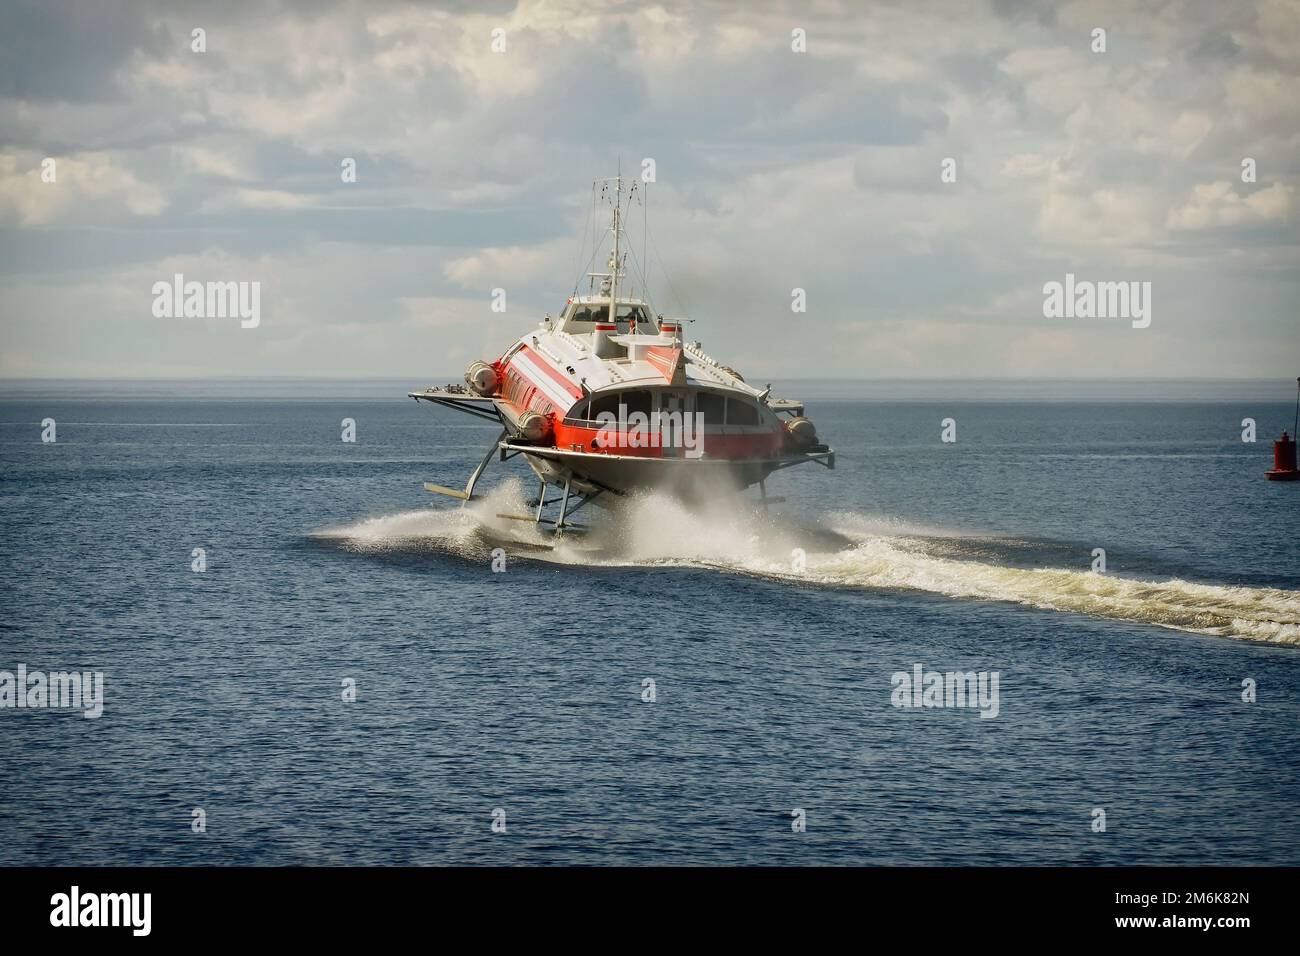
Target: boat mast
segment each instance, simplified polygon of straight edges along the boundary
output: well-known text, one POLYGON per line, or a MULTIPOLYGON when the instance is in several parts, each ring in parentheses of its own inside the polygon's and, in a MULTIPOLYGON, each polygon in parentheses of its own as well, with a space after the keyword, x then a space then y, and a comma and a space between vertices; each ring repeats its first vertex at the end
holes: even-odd
MULTIPOLYGON (((623 255, 621 243, 622 221, 622 175, 595 182, 605 184, 600 193, 602 197, 606 195, 609 183, 615 183, 612 226, 613 236, 613 249, 609 259, 608 272, 587 272, 594 290, 594 281, 597 277, 603 280, 600 285, 600 295, 609 297, 610 309, 608 320, 611 324, 616 323, 620 279, 622 274, 621 261, 623 255)), ((631 331, 636 333, 634 326, 631 331)))
POLYGON ((617 319, 617 299, 618 289, 620 244, 619 240, 620 226, 621 184, 621 173, 616 178, 615 203, 613 217, 614 248, 611 272, 610 306, 609 323, 616 324, 617 319))

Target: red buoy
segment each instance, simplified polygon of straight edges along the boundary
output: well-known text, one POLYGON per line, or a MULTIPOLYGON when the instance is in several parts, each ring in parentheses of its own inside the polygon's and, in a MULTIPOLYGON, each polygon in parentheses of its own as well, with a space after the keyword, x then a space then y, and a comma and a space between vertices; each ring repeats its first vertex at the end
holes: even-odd
MULTIPOLYGON (((1275 441, 1273 445, 1274 455, 1274 467, 1265 473, 1268 480, 1285 480, 1289 481, 1300 480, 1300 472, 1297 468, 1297 454, 1296 441, 1284 430, 1280 439, 1275 441)), ((1297 401, 1297 422, 1300 423, 1300 377, 1297 381, 1298 390, 1297 401)))
POLYGON ((1268 480, 1300 480, 1300 472, 1297 468, 1297 453, 1296 442, 1284 431, 1281 438, 1273 442, 1274 456, 1274 468, 1265 473, 1268 480))

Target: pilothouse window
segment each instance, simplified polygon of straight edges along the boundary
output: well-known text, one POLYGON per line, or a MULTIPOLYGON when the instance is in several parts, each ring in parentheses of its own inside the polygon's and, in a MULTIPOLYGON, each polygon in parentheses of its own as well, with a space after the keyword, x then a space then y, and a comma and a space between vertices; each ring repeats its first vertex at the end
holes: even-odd
POLYGON ((617 314, 618 321, 623 322, 629 322, 636 326, 647 321, 644 311, 641 307, 624 305, 619 307, 617 314))
MULTIPOLYGON (((609 305, 575 305, 567 321, 571 323, 608 323, 609 305)), ((623 304, 617 309, 617 319, 619 323, 631 323, 631 328, 635 330, 639 326, 649 323, 649 317, 642 306, 623 304)))
POLYGON ((603 322, 607 320, 608 312, 608 306, 575 306, 568 321, 576 323, 603 322))

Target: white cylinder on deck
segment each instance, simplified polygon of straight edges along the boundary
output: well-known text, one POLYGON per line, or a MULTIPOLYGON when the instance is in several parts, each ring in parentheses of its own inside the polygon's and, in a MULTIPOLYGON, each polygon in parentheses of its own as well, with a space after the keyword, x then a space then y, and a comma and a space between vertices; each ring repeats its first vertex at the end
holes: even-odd
POLYGON ((548 419, 540 413, 533 411, 525 411, 519 420, 519 428, 520 436, 529 441, 537 441, 541 439, 549 432, 550 428, 548 419))
POLYGON ((613 321, 596 321, 592 335, 593 350, 598 358, 611 358, 618 357, 620 353, 619 345, 611 341, 611 337, 616 333, 617 327, 613 321))
POLYGON ((466 370, 465 379, 469 387, 475 392, 480 395, 486 396, 494 394, 498 383, 497 373, 492 366, 480 361, 476 361, 466 370))
POLYGON ((795 417, 785 423, 786 429, 792 441, 800 447, 808 447, 817 443, 817 433, 814 423, 806 417, 795 417))

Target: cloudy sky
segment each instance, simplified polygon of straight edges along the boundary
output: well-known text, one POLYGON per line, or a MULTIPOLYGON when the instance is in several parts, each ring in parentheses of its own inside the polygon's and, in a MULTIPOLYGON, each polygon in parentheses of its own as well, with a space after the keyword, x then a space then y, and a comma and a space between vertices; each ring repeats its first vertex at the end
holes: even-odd
POLYGON ((537 0, 515 4, 82 2, 0 0, 0 376, 451 376, 475 357, 493 357, 544 313, 558 311, 585 266, 580 250, 593 180, 655 160, 657 181, 648 188, 652 296, 659 311, 694 317, 688 336, 753 377, 1292 376, 1300 373, 1300 0, 1117 2, 661 3, 537 0), (192 281, 260 281, 262 322, 154 318, 152 285, 179 272, 192 281), (1152 282, 1152 322, 1043 317, 1044 282, 1079 279, 1152 282), (507 312, 491 311, 491 289, 507 290, 507 312), (806 289, 807 312, 791 312, 793 288, 806 289), (957 182, 940 182, 941 163, 955 158, 957 182), (341 162, 356 159, 357 182, 342 182, 341 162), (1256 182, 1242 182, 1242 159, 1255 160, 1256 182), (806 53, 792 51, 792 30, 806 31, 806 53), (56 181, 42 182, 43 159, 55 159, 56 181), (1092 51, 1096 27, 1106 29, 1106 52, 1092 51), (205 30, 206 53, 192 50, 194 29, 205 30), (492 50, 495 29, 504 30, 505 52, 492 50))

